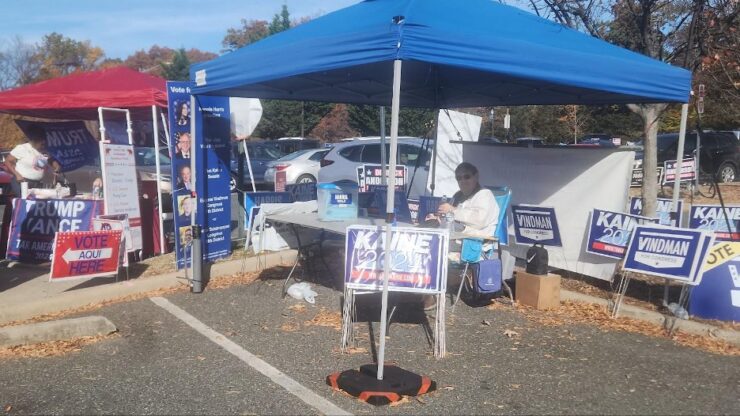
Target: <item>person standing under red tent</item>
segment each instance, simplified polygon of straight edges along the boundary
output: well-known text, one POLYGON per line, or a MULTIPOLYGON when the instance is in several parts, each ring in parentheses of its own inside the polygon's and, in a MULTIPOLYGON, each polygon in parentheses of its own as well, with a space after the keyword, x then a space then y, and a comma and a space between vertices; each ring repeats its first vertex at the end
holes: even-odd
POLYGON ((51 169, 55 175, 61 168, 60 164, 46 153, 46 146, 45 131, 41 130, 35 134, 31 134, 28 142, 16 146, 6 158, 5 165, 8 171, 14 175, 13 179, 11 183, 11 189, 16 196, 21 196, 21 183, 26 182, 29 188, 37 188, 42 186, 41 182, 47 169, 51 169))

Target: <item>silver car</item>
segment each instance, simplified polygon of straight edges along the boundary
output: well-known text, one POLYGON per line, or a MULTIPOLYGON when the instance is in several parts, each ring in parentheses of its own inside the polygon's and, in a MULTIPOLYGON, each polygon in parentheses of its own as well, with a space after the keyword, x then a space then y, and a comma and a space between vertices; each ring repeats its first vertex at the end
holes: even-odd
POLYGON ((320 149, 306 149, 297 151, 289 154, 267 164, 267 168, 264 175, 264 179, 267 184, 274 184, 276 171, 286 171, 286 184, 307 183, 317 182, 321 159, 329 152, 329 149, 322 148, 320 149))
MULTIPOLYGON (((321 161, 321 168, 318 175, 319 182, 333 182, 341 180, 350 180, 357 183, 358 179, 357 168, 365 164, 374 164, 379 165, 381 161, 381 146, 379 138, 357 138, 337 143, 321 161)), ((433 144, 420 138, 408 137, 399 137, 398 143, 397 164, 406 166, 408 173, 407 183, 413 179, 409 196, 413 198, 429 194, 427 187, 427 180, 431 158, 431 149, 433 144)), ((390 153, 389 144, 386 142, 386 163, 390 153)))
MULTIPOLYGON (((75 184, 78 193, 88 193, 92 191, 92 183, 95 178, 101 177, 100 160, 98 156, 94 161, 77 169, 63 173, 68 182, 75 184)), ((136 166, 136 170, 140 180, 145 181, 156 181, 156 169, 155 152, 154 148, 144 147, 135 147, 134 151, 136 166)), ((160 186, 163 193, 172 193, 171 170, 171 161, 164 148, 160 151, 160 166, 162 174, 160 181, 160 186)))

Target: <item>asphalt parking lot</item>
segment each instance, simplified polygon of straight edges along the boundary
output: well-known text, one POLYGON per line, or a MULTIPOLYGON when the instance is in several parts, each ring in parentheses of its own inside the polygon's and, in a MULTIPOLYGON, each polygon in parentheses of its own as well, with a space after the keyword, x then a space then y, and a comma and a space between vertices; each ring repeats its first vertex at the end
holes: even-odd
MULTIPOLYGON (((737 357, 721 356, 677 345, 670 340, 622 332, 609 332, 590 325, 545 326, 508 307, 492 309, 459 305, 455 316, 448 316, 447 358, 435 360, 421 324, 428 319, 413 306, 400 310, 390 328, 385 359, 437 381, 438 391, 396 405, 377 408, 341 393, 334 392, 323 382, 328 374, 372 362, 374 351, 368 337, 377 337, 377 314, 372 307, 360 308, 357 347, 349 354, 339 353, 341 293, 319 285, 313 285, 318 294, 315 305, 280 296, 280 281, 270 280, 222 289, 208 289, 203 294, 177 293, 165 298, 236 346, 251 353, 322 399, 312 400, 291 393, 148 298, 109 306, 88 314, 104 315, 120 328, 118 334, 61 356, 42 358, 7 358, 0 360, 0 405, 10 414, 322 414, 322 401, 354 414, 428 413, 439 414, 732 414, 740 413, 740 376, 737 357)), ((362 302, 375 304, 369 297, 362 302)))

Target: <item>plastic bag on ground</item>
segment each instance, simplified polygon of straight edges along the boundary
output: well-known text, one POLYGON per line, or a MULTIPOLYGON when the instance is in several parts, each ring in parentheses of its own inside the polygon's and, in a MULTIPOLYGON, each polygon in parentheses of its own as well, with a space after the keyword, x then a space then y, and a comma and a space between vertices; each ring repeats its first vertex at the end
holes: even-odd
POLYGON ((299 283, 292 284, 288 289, 286 293, 295 299, 301 300, 302 299, 312 304, 316 303, 315 302, 315 296, 317 296, 317 293, 311 289, 310 284, 306 282, 299 283))

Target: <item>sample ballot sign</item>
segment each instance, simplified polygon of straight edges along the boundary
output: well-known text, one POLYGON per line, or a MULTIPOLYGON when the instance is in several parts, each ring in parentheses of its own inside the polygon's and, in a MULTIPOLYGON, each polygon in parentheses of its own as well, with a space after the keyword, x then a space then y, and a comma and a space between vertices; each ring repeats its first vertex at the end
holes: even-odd
POLYGON ((115 275, 118 271, 122 230, 106 230, 105 231, 57 232, 54 244, 54 253, 51 266, 50 281, 64 281, 73 279, 115 275))

